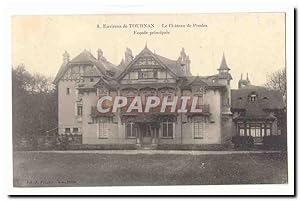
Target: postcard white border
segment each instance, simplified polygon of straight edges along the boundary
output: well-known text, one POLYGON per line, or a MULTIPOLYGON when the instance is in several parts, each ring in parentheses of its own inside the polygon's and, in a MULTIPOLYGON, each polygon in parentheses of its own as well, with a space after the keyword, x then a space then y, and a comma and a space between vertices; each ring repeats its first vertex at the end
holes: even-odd
POLYGON ((294 11, 292 6, 271 2, 268 4, 261 4, 256 0, 246 4, 240 4, 239 1, 226 1, 226 3, 221 1, 210 0, 208 4, 191 3, 190 0, 166 2, 157 6, 156 1, 150 3, 143 1, 132 1, 126 5, 122 5, 122 1, 102 2, 93 1, 89 2, 76 0, 70 1, 47 1, 42 4, 37 4, 34 0, 23 2, 19 1, 18 4, 6 4, 2 25, 1 36, 3 47, 1 50, 1 67, 0 80, 2 85, 3 95, 1 99, 2 113, 1 117, 2 127, 1 149, 2 159, 1 164, 6 165, 0 170, 5 182, 3 187, 5 194, 16 195, 118 195, 139 195, 148 194, 171 195, 273 195, 290 195, 294 193, 294 84, 294 11), (103 14, 114 13, 118 14, 123 13, 176 13, 219 13, 221 12, 286 12, 286 55, 288 86, 288 146, 288 184, 256 185, 211 185, 165 186, 112 187, 65 187, 59 188, 55 187, 39 188, 16 188, 12 187, 12 169, 11 120, 11 50, 10 16, 15 15, 40 15, 103 14))

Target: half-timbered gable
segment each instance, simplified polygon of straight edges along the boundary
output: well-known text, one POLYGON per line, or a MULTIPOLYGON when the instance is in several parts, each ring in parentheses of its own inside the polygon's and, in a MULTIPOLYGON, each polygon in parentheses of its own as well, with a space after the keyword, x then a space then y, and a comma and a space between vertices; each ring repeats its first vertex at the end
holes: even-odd
POLYGON ((121 74, 118 79, 119 79, 121 84, 126 84, 145 83, 149 83, 153 82, 158 83, 164 83, 168 82, 171 83, 175 83, 177 78, 176 74, 165 64, 161 61, 160 62, 159 58, 146 47, 141 51, 141 53, 136 56, 129 64, 124 70, 121 74))

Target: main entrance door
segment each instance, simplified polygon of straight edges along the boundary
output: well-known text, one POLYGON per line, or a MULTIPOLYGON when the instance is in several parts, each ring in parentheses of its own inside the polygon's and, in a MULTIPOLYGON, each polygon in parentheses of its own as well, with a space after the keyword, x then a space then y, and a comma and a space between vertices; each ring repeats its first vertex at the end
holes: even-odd
POLYGON ((141 125, 140 123, 140 132, 141 140, 142 144, 151 144, 152 142, 152 134, 150 125, 146 123, 142 123, 141 125))
POLYGON ((150 123, 140 123, 139 128, 139 135, 141 139, 141 143, 145 145, 150 144, 156 144, 157 142, 158 131, 158 127, 150 123))

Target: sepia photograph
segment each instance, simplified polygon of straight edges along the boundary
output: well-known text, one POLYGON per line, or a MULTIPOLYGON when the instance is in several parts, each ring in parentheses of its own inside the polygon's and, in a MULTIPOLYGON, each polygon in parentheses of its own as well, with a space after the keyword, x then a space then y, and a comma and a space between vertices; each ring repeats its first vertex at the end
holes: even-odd
POLYGON ((287 144, 288 134, 287 129, 287 69, 286 55, 286 12, 232 12, 228 13, 113 14, 85 15, 16 15, 11 17, 12 95, 12 136, 13 158, 13 186, 18 188, 41 187, 131 186, 217 185, 272 184, 288 184, 288 155, 287 144))

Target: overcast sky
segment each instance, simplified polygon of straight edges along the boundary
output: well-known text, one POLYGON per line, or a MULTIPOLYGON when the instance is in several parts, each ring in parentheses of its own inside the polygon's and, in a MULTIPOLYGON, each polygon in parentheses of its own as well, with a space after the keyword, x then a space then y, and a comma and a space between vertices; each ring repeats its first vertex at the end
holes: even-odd
POLYGON ((59 16, 15 16, 12 20, 12 62, 13 66, 23 63, 29 72, 38 72, 54 78, 62 63, 62 54, 67 49, 72 59, 85 49, 89 50, 96 56, 97 49, 101 48, 106 58, 115 65, 119 64, 124 55, 126 47, 132 49, 134 56, 144 48, 146 41, 149 49, 160 55, 173 59, 177 59, 183 46, 190 58, 192 74, 207 75, 216 74, 224 51, 233 78, 232 87, 236 88, 241 75, 248 73, 252 84, 261 85, 265 83, 267 74, 285 67, 285 13, 236 13, 234 14, 224 14, 146 15, 105 15, 59 16), (97 28, 97 25, 102 26, 105 24, 109 25, 140 24, 154 24, 154 27, 146 28, 97 28), (145 30, 149 32, 154 31, 168 31, 170 34, 142 35, 132 34, 136 31, 141 32, 145 30), (191 27, 179 28, 169 27, 169 24, 178 25, 196 24, 205 26, 195 28, 191 27), (162 23, 168 27, 163 28, 162 23))

